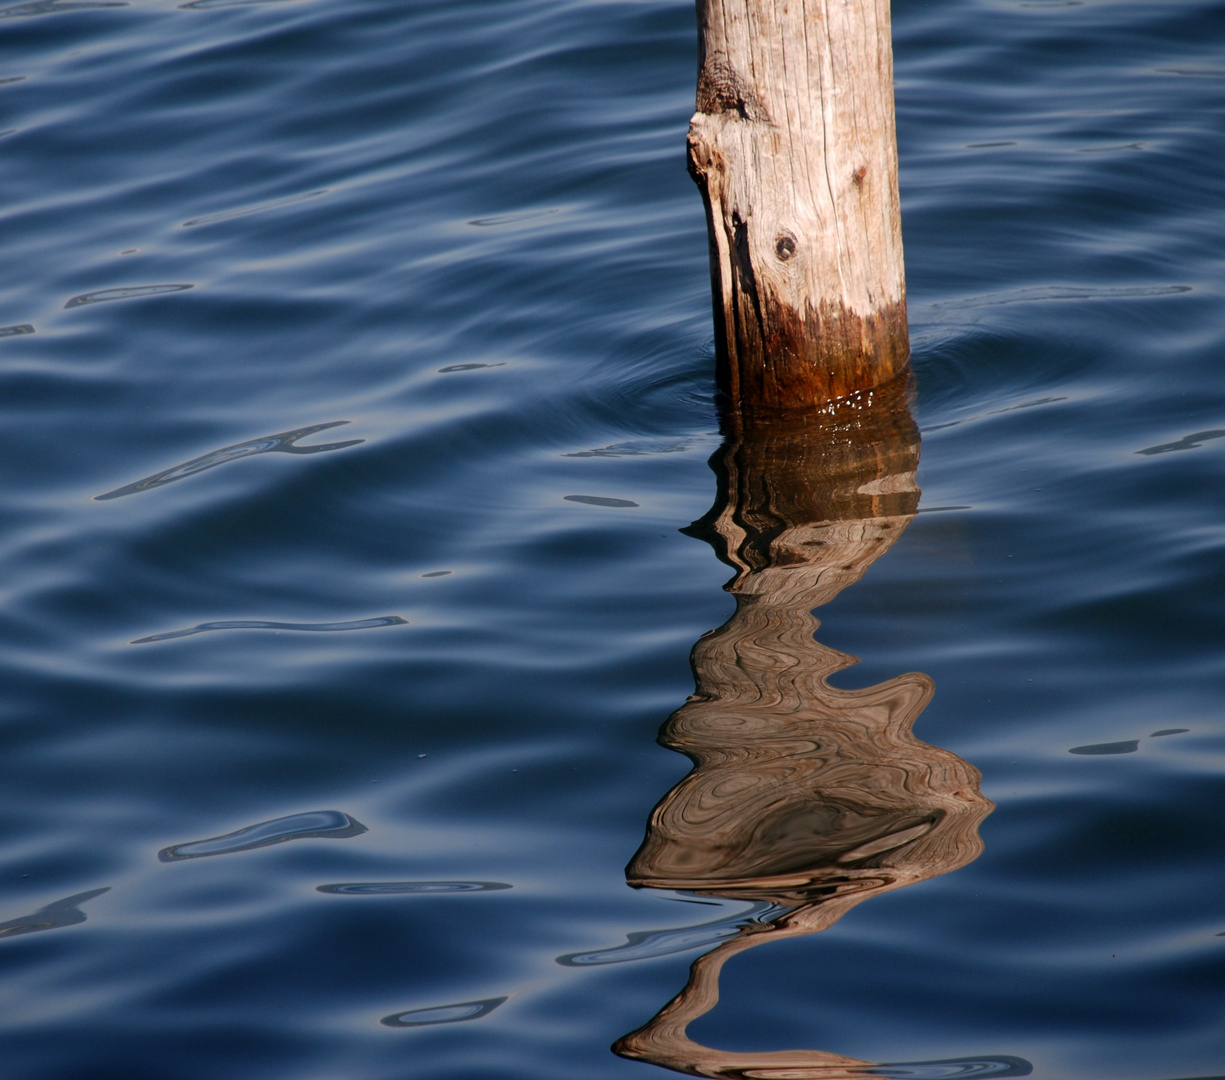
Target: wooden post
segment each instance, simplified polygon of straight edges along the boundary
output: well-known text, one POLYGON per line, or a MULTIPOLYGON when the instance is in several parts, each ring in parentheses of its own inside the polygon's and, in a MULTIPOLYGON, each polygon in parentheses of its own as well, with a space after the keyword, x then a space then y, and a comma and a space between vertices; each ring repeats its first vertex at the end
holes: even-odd
POLYGON ((697 0, 700 64, 695 113, 688 132, 689 167, 702 192, 708 219, 720 388, 735 407, 764 413, 809 412, 829 401, 888 381, 905 367, 909 354, 897 171, 889 0, 697 0))

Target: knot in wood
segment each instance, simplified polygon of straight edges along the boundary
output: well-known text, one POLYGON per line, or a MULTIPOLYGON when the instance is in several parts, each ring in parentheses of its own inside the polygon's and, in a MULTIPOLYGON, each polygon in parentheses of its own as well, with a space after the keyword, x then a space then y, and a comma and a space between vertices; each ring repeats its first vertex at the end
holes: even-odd
POLYGON ((862 165, 853 172, 853 179, 856 185, 860 186, 866 176, 867 170, 867 166, 862 165))
POLYGON ((783 232, 776 238, 775 247, 775 251, 778 258, 782 261, 789 261, 795 254, 797 249, 798 243, 794 235, 789 232, 783 232))
POLYGON ((716 54, 708 57, 699 74, 696 101, 697 111, 708 115, 730 114, 745 120, 768 122, 768 115, 751 86, 737 73, 724 56, 716 54))

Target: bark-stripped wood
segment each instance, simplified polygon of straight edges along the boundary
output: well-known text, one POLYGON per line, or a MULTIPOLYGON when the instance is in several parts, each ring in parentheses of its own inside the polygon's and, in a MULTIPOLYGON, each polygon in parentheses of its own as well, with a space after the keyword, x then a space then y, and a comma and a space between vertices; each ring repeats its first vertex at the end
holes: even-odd
POLYGON ((828 685, 828 677, 856 660, 814 640, 819 621, 811 612, 857 581, 902 533, 917 511, 918 432, 906 406, 904 378, 827 410, 818 425, 748 422, 715 457, 722 492, 712 511, 690 531, 706 537, 737 573, 726 588, 736 596, 737 610, 725 625, 701 638, 691 654, 697 690, 663 726, 661 744, 689 755, 695 766, 653 809, 643 843, 625 871, 634 886, 691 890, 705 895, 771 902, 786 910, 766 923, 756 923, 695 962, 687 988, 646 1026, 617 1042, 615 1052, 698 1076, 837 1080, 863 1076, 866 1063, 823 1051, 740 1054, 714 1050, 689 1040, 686 1025, 718 1003, 718 973, 729 957, 758 943, 822 930, 867 898, 952 870, 976 858, 982 846, 976 830, 993 805, 979 793, 979 771, 953 753, 917 740, 910 729, 934 692, 929 676, 911 672, 866 689, 844 690, 828 685))
POLYGON ((802 410, 887 381, 904 367, 909 355, 898 187, 889 0, 698 0, 699 70, 696 105, 688 136, 690 172, 700 187, 707 211, 720 388, 735 406, 771 414, 802 410))

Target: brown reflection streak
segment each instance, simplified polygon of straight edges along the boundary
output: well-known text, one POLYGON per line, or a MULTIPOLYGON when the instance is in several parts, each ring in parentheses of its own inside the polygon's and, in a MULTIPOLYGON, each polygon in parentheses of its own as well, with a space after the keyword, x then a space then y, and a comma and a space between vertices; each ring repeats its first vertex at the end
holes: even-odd
POLYGON ((842 691, 826 679, 857 660, 813 640, 820 623, 811 612, 851 585, 895 542, 917 512, 919 435, 908 408, 906 377, 838 404, 804 425, 751 423, 731 416, 728 438, 712 463, 721 483, 717 505, 688 531, 709 541, 737 573, 726 587, 736 598, 736 611, 725 625, 701 638, 691 653, 697 691, 664 725, 659 742, 690 757, 695 767, 652 811, 644 842, 626 869, 631 886, 690 890, 703 895, 772 902, 789 910, 765 924, 753 924, 694 962, 687 987, 647 1025, 617 1041, 614 1052, 696 1076, 828 1080, 871 1075, 871 1063, 821 1051, 734 1053, 705 1048, 687 1037, 687 1025, 716 1006, 720 970, 731 956, 763 942, 821 931, 866 898, 963 867, 982 851, 977 827, 994 806, 979 793, 979 771, 952 753, 916 740, 910 730, 935 689, 929 676, 910 672, 869 688, 842 691))

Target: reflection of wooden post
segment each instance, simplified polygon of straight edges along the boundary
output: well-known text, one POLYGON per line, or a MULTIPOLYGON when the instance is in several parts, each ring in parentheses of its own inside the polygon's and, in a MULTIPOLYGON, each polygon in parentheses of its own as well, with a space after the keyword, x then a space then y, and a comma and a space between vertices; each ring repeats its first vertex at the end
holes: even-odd
POLYGON ((856 903, 952 870, 974 859, 982 849, 976 828, 992 806, 979 792, 979 772, 953 753, 918 741, 910 729, 934 691, 928 676, 912 672, 864 689, 841 690, 826 679, 855 660, 814 640, 819 622, 811 612, 857 581, 908 525, 917 510, 918 433, 907 407, 905 382, 899 378, 856 400, 841 402, 806 424, 726 418, 731 435, 713 462, 722 488, 713 510, 689 531, 708 539, 737 573, 726 588, 736 596, 737 610, 723 627, 704 636, 691 653, 697 690, 665 723, 659 741, 690 756, 695 768, 655 806, 644 841, 625 871, 630 884, 773 903, 784 910, 765 923, 751 924, 694 963, 688 986, 647 1025, 616 1042, 614 1052, 698 1076, 799 1080, 845 1080, 864 1075, 867 1063, 820 1050, 730 1054, 690 1041, 686 1026, 717 1004, 719 972, 728 958, 754 945, 826 929, 856 903))
POLYGON ((955 755, 916 740, 910 727, 931 698, 932 682, 925 674, 909 673, 872 687, 845 690, 829 685, 827 678, 855 660, 813 639, 820 622, 812 613, 861 577, 901 534, 917 509, 918 432, 907 408, 904 380, 896 380, 873 393, 873 403, 842 402, 813 424, 751 423, 716 458, 722 490, 713 510, 691 530, 707 537, 738 573, 727 587, 738 599, 735 613, 724 626, 702 637, 691 653, 697 692, 665 723, 660 742, 691 757, 696 768, 655 807, 644 842, 626 871, 630 883, 770 901, 785 906, 876 894, 961 865, 981 850, 975 828, 989 804, 977 793, 978 772, 955 755))
POLYGON ((707 206, 721 388, 735 406, 771 413, 799 411, 887 381, 904 367, 909 355, 898 188, 889 0, 698 0, 700 66, 696 107, 689 134, 689 163, 707 206))

